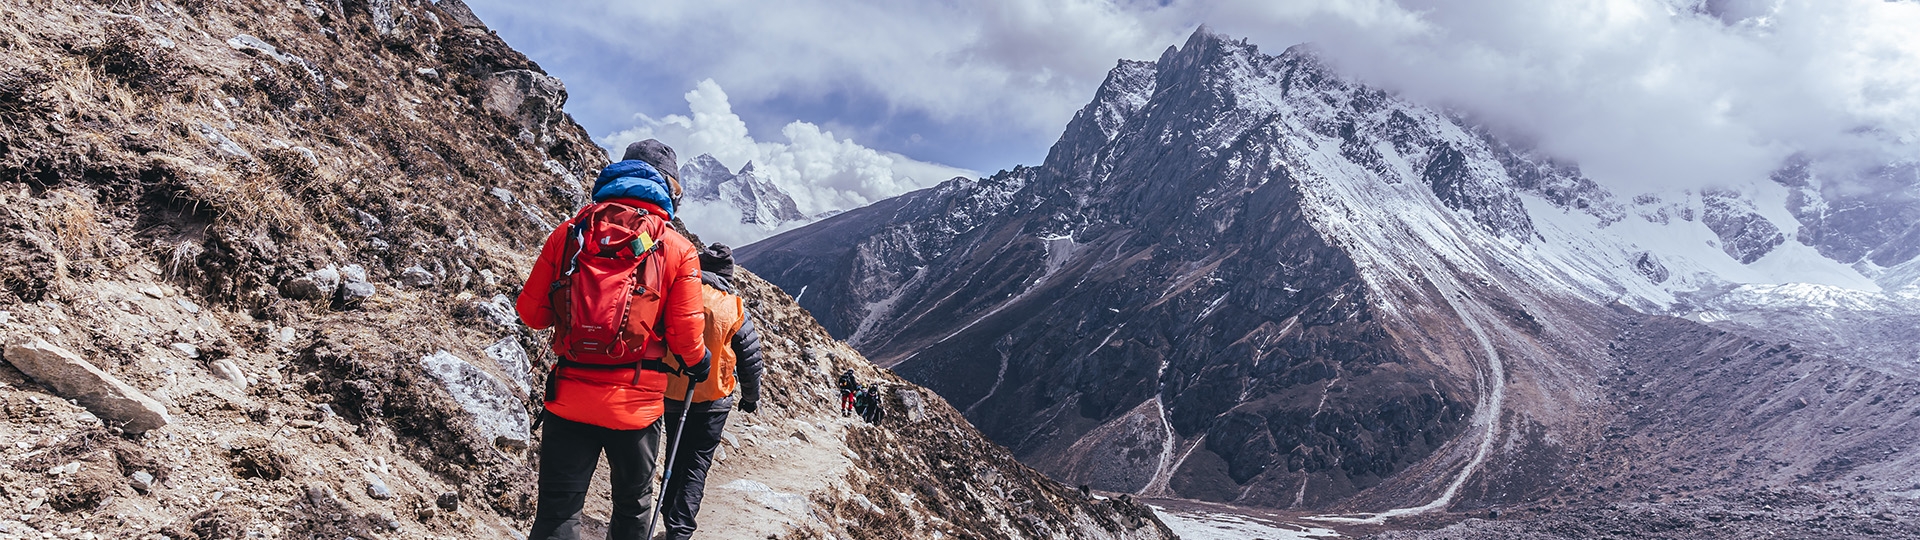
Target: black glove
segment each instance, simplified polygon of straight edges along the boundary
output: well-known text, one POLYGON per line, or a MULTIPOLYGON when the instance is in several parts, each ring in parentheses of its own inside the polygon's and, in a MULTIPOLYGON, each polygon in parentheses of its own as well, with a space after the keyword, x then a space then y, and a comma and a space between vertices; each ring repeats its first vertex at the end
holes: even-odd
POLYGON ((704 356, 702 361, 696 364, 684 366, 681 373, 686 376, 694 383, 699 383, 708 379, 711 371, 711 353, 709 352, 704 356))
POLYGON ((757 413, 757 402, 753 401, 743 401, 738 404, 737 408, 742 411, 748 413, 757 413))

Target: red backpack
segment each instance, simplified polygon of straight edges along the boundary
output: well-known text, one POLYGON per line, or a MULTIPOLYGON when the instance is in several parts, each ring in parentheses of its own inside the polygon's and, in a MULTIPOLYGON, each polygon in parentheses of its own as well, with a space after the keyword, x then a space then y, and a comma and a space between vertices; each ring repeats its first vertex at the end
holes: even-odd
POLYGON ((660 239, 672 230, 666 219, 647 210, 615 202, 601 202, 584 207, 573 220, 562 259, 563 271, 553 282, 549 297, 555 318, 555 345, 569 363, 589 367, 635 367, 634 353, 656 347, 658 354, 643 355, 654 358, 667 356, 660 328, 663 322, 663 286, 667 281, 660 256, 660 239))

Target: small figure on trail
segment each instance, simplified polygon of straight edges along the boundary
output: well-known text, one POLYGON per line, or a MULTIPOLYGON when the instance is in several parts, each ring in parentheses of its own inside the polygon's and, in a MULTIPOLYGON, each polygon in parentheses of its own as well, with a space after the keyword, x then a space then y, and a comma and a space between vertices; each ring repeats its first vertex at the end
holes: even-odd
POLYGON ((855 410, 855 398, 860 386, 852 369, 847 369, 838 380, 838 387, 841 393, 841 410, 843 417, 851 415, 855 410))
POLYGON ((694 534, 706 477, 731 409, 756 414, 760 399, 760 381, 763 370, 760 338, 742 299, 732 285, 734 266, 730 247, 715 243, 700 255, 702 291, 707 319, 704 335, 707 348, 712 354, 713 376, 695 384, 690 405, 679 400, 686 392, 688 379, 678 376, 670 377, 666 405, 669 418, 686 411, 686 425, 678 442, 668 446, 674 449, 661 508, 666 540, 686 540, 694 534))
POLYGON ((516 302, 516 310, 526 326, 536 329, 554 328, 552 349, 559 359, 546 380, 538 472, 538 501, 529 539, 574 538, 589 486, 603 449, 610 468, 612 510, 608 525, 610 539, 641 539, 653 510, 652 481, 662 435, 663 393, 668 387, 669 355, 693 381, 705 380, 711 364, 703 335, 706 324, 696 247, 670 224, 680 192, 674 151, 655 139, 629 145, 623 160, 603 168, 594 184, 591 203, 549 235, 516 302))
POLYGON ((881 406, 882 389, 877 382, 866 386, 858 393, 856 405, 862 418, 869 423, 878 423, 882 417, 881 406))

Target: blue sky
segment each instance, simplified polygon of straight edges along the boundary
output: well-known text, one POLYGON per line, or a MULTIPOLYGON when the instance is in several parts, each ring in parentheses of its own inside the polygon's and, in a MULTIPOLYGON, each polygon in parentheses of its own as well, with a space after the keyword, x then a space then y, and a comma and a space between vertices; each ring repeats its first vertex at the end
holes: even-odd
POLYGON ((1632 191, 1760 178, 1790 153, 1851 151, 1914 157, 1920 144, 1920 3, 1873 0, 1329 0, 1081 0, 787 1, 689 0, 532 2, 469 0, 471 7, 510 43, 568 84, 570 113, 606 146, 651 135, 680 146, 686 157, 708 150, 736 169, 749 160, 786 163, 776 179, 809 211, 847 209, 960 174, 982 174, 1038 161, 1117 59, 1153 59, 1204 23, 1222 34, 1249 39, 1271 53, 1312 41, 1340 68, 1369 82, 1469 114, 1578 163, 1600 182, 1632 191))

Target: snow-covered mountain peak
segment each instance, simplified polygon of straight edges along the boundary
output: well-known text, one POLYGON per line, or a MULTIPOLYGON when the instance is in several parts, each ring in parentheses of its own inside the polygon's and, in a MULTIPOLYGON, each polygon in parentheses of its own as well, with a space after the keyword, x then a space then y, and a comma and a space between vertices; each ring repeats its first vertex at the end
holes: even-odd
POLYGON ((1064 131, 1041 167, 1017 167, 980 180, 959 179, 862 208, 741 249, 741 262, 788 290, 830 330, 907 377, 926 382, 1026 460, 1060 477, 1103 489, 1280 507, 1386 508, 1386 515, 1424 512, 1466 500, 1466 508, 1561 488, 1534 472, 1565 467, 1603 441, 1593 420, 1610 414, 1618 366, 1691 366, 1780 352, 1706 333, 1695 323, 1645 314, 1674 314, 1759 328, 1770 338, 1855 345, 1884 334, 1805 324, 1803 303, 1848 320, 1867 319, 1858 310, 1910 305, 1916 295, 1881 292, 1888 275, 1920 276, 1920 266, 1868 268, 1880 247, 1836 260, 1835 247, 1885 244, 1849 225, 1852 208, 1899 215, 1899 205, 1875 198, 1847 204, 1825 185, 1799 190, 1762 178, 1719 189, 1617 194, 1579 169, 1467 118, 1344 77, 1305 46, 1272 57, 1203 29, 1153 62, 1121 62, 1064 131))
POLYGON ((744 164, 738 172, 731 171, 710 154, 702 154, 682 165, 680 172, 684 193, 683 205, 689 205, 690 211, 680 213, 683 219, 699 224, 709 237, 735 245, 743 245, 778 232, 809 223, 815 220, 800 211, 791 196, 770 180, 755 173, 752 161, 744 164))

